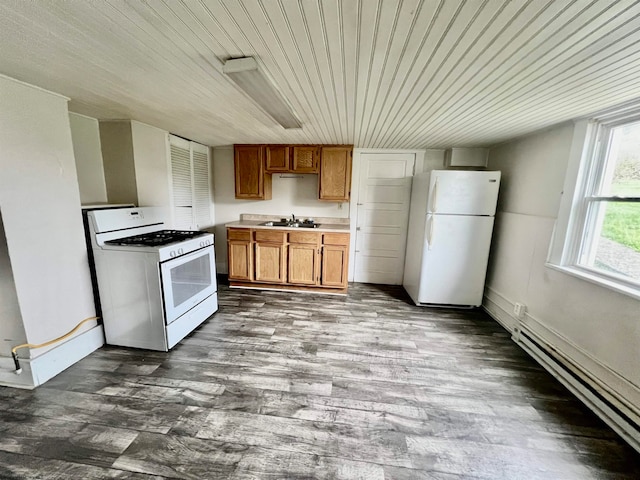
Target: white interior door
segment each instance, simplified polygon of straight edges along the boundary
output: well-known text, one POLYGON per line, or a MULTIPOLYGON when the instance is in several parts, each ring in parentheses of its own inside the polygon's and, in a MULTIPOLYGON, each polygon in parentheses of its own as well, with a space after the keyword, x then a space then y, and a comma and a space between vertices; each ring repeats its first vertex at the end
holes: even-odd
POLYGON ((357 198, 356 229, 354 276, 355 282, 386 284, 402 284, 403 274, 412 177, 415 159, 415 154, 361 154, 361 166, 357 198))

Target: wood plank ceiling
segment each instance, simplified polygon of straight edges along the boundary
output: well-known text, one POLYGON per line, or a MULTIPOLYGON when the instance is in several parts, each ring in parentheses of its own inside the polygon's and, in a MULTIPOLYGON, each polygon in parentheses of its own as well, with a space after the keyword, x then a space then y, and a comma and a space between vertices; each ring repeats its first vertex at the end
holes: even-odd
POLYGON ((71 97, 70 110, 101 119, 132 118, 210 145, 238 143, 352 143, 361 148, 435 148, 489 145, 640 96, 640 1, 582 0, 178 0, 31 1, 2 0, 0 7, 0 73, 71 97), (303 123, 301 130, 283 130, 221 72, 225 59, 254 55, 303 123))

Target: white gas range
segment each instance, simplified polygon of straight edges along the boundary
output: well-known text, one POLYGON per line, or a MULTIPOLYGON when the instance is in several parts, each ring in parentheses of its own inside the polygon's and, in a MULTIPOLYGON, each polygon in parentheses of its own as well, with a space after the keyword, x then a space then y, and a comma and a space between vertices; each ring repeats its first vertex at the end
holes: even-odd
POLYGON ((167 351, 218 310, 213 234, 204 232, 165 230, 162 218, 162 210, 154 207, 139 207, 95 210, 87 211, 87 220, 107 344, 167 351))

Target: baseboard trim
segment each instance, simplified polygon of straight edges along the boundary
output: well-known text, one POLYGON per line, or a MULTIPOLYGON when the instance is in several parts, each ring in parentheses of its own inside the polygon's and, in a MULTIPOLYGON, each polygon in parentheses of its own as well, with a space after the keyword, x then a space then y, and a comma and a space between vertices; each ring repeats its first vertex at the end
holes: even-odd
POLYGON ((26 360, 20 359, 22 370, 20 374, 15 374, 15 367, 13 359, 10 357, 2 357, 0 360, 0 386, 10 387, 14 388, 31 389, 35 388, 30 364, 26 360))
POLYGON ((102 346, 105 342, 102 325, 98 325, 93 328, 77 335, 68 341, 56 347, 33 359, 21 359, 21 363, 27 364, 31 371, 33 378, 34 386, 41 385, 102 346))
POLYGON ((347 288, 332 288, 312 286, 311 287, 291 285, 285 285, 248 282, 235 281, 231 280, 229 283, 230 288, 247 289, 274 291, 303 292, 330 295, 347 295, 347 288))

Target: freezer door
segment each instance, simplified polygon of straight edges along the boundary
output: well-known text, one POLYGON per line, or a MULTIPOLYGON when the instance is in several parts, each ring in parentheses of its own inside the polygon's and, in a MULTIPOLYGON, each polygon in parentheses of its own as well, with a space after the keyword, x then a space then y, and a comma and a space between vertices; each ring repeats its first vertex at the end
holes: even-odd
POLYGON ((431 172, 429 183, 428 212, 439 214, 470 215, 495 215, 500 178, 500 172, 494 171, 460 171, 454 170, 448 171, 438 170, 431 172))
POLYGON ((425 223, 425 240, 418 298, 418 303, 475 306, 481 305, 494 220, 493 217, 484 216, 436 215, 428 214, 425 223))

